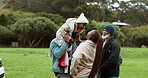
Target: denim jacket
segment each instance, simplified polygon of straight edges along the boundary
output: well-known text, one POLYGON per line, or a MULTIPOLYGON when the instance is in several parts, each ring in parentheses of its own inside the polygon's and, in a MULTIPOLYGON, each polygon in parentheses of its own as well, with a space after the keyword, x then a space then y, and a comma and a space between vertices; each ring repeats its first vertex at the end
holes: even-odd
MULTIPOLYGON (((63 73, 63 71, 61 67, 59 65, 60 58, 65 54, 67 49, 69 45, 65 42, 60 46, 58 44, 56 39, 55 39, 51 41, 50 45, 50 49, 52 53, 51 52, 53 60, 52 61, 52 69, 50 69, 54 72, 63 73)), ((70 56, 69 59, 70 61, 72 59, 72 55, 74 51, 75 51, 77 47, 76 43, 75 42, 72 46, 72 50, 69 52, 68 52, 70 56)))

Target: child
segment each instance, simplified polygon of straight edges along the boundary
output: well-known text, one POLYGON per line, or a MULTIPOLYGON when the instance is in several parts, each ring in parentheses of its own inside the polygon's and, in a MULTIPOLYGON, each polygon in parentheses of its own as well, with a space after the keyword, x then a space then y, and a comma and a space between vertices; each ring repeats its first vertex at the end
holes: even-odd
MULTIPOLYGON (((65 23, 60 27, 56 33, 56 39, 58 43, 59 47, 60 46, 62 45, 64 41, 63 36, 64 38, 64 35, 68 33, 68 34, 72 35, 72 31, 73 32, 76 25, 75 22, 76 22, 76 18, 70 18, 66 20, 66 23, 65 23)), ((66 62, 65 58, 69 58, 65 55, 67 54, 65 54, 61 57, 59 65, 62 66, 67 67, 65 66, 69 66, 66 64, 66 62)), ((69 48, 68 48, 67 51, 71 49, 69 48)))

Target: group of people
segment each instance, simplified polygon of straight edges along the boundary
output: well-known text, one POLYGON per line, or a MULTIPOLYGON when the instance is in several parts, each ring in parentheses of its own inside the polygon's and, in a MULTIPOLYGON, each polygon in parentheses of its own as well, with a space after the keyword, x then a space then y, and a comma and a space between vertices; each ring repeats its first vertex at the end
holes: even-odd
POLYGON ((110 25, 108 25, 104 26, 102 34, 102 37, 101 34, 96 30, 92 30, 87 33, 86 38, 86 39, 88 39, 83 42, 81 42, 81 38, 80 35, 86 27, 89 22, 87 18, 85 17, 83 13, 82 12, 78 18, 79 19, 73 18, 71 18, 67 19, 65 23, 57 30, 56 34, 56 38, 51 41, 50 46, 50 55, 52 58, 52 70, 57 78, 118 78, 119 76, 119 68, 120 64, 119 60, 120 52, 120 47, 118 43, 114 38, 114 26, 110 25))

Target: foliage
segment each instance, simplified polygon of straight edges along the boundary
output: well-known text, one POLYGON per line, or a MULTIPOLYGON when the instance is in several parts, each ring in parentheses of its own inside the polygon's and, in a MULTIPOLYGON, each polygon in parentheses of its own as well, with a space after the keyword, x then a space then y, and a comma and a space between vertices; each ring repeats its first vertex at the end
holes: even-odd
POLYGON ((46 13, 44 12, 40 13, 42 12, 38 13, 25 12, 21 11, 13 11, 15 12, 10 12, 3 15, 5 15, 7 19, 7 23, 8 25, 12 25, 16 22, 21 19, 29 18, 40 17, 45 17, 50 19, 50 20, 54 22, 59 26, 61 26, 65 21, 65 19, 61 16, 58 14, 46 13))
POLYGON ((3 14, 1 14, 0 17, 0 25, 5 26, 7 26, 7 19, 5 15, 3 14))
POLYGON ((147 36, 148 32, 148 26, 142 26, 138 27, 134 27, 136 28, 130 27, 125 27, 120 30, 126 35, 125 44, 127 46, 132 46, 135 47, 133 46, 141 47, 141 45, 145 45, 148 46, 147 43, 148 45, 148 34, 147 36))
POLYGON ((12 13, 9 13, 5 14, 7 18, 7 24, 9 25, 13 25, 17 20, 17 16, 16 16, 12 13))
POLYGON ((8 12, 4 14, 1 14, 0 22, 3 22, 1 23, 5 25, 2 26, 12 25, 16 22, 21 19, 29 18, 29 17, 32 18, 30 17, 34 17, 35 14, 33 13, 20 11, 14 11, 16 12, 12 11, 14 12, 8 12))
POLYGON ((40 42, 45 40, 44 38, 48 37, 49 39, 47 40, 51 40, 55 35, 54 35, 57 29, 57 28, 56 24, 47 18, 43 17, 37 17, 35 18, 28 18, 17 21, 13 26, 13 31, 19 35, 19 40, 22 45, 30 47, 34 47, 38 45, 40 42))
POLYGON ((31 12, 27 12, 19 11, 16 11, 12 12, 6 14, 11 16, 11 14, 13 18, 14 16, 16 21, 17 21, 21 19, 30 18, 36 17, 35 16, 35 14, 31 12))
POLYGON ((13 32, 6 28, 7 27, 0 26, 0 45, 1 45, 9 46, 10 45, 12 41, 16 41, 17 39, 13 32))
POLYGON ((65 21, 65 19, 61 16, 59 14, 55 14, 47 13, 43 12, 45 13, 36 13, 36 16, 39 16, 48 18, 52 21, 56 23, 58 26, 59 28, 65 21))
POLYGON ((139 47, 143 45, 144 45, 148 46, 148 26, 142 26, 140 27, 136 27, 134 32, 133 30, 133 32, 131 38, 132 42, 137 44, 134 45, 140 46, 139 47))
MULTIPOLYGON (((112 24, 110 23, 119 20, 122 22, 123 22, 127 23, 133 27, 138 26, 136 27, 146 25, 148 24, 148 7, 147 0, 131 0, 126 2, 122 1, 114 0, 74 0, 72 1, 66 0, 21 0, 3 0, 7 5, 6 4, 5 8, 0 10, 0 12, 2 15, 2 17, 0 19, 0 25, 7 27, 9 29, 11 29, 11 26, 17 22, 17 21, 28 18, 45 17, 49 19, 56 24, 57 24, 57 28, 61 26, 65 21, 65 19, 69 18, 70 17, 77 17, 83 12, 90 22, 83 33, 80 35, 82 35, 82 39, 85 39, 85 34, 89 31, 93 29, 99 29, 100 33, 102 33, 101 30, 102 30, 100 26, 97 25, 99 25, 103 26, 107 24, 112 24), (119 4, 118 8, 114 6, 114 4, 119 4), (101 23, 93 22, 92 22, 92 20, 100 22, 101 23)), ((148 37, 143 33, 147 33, 147 29, 146 31, 138 30, 137 29, 128 27, 126 30, 128 31, 124 31, 124 28, 120 31, 119 32, 117 27, 117 30, 115 32, 115 38, 120 42, 122 46, 141 46, 141 45, 146 43, 142 42, 148 37), (135 42, 139 40, 141 40, 137 43, 135 42), (134 38, 137 38, 137 40, 135 39, 134 41, 134 38), (123 31, 124 33, 120 32, 123 31), (139 35, 138 33, 140 33, 140 35, 139 35), (137 35, 137 33, 138 34, 138 38, 137 35), (125 37, 126 34, 126 39, 125 37), (132 34, 131 32, 132 30, 132 34)), ((39 45, 48 45, 47 42, 49 42, 50 38, 47 36, 43 38, 46 40, 42 40, 39 45)), ((27 26, 27 24, 23 25, 26 26, 27 26)))
POLYGON ((32 12, 36 13, 37 12, 46 12, 56 14, 58 14, 62 16, 67 19, 68 18, 78 16, 82 12, 91 20, 107 22, 111 22, 115 21, 120 20, 123 22, 125 22, 134 26, 144 25, 148 24, 147 19, 148 21, 148 16, 147 12, 148 12, 147 6, 148 8, 147 0, 132 0, 125 2, 126 1, 110 0, 76 0, 72 1, 66 0, 37 0, 39 1, 33 0, 4 0, 8 3, 7 4, 6 8, 11 8, 15 11, 21 10, 22 11, 32 12), (117 4, 120 6, 115 6, 115 4, 117 4))
POLYGON ((148 12, 147 14, 148 10, 148 7, 147 9, 148 5, 146 0, 132 0, 128 2, 121 2, 119 8, 117 9, 118 15, 119 17, 117 18, 124 22, 131 24, 133 26, 147 25, 148 23, 147 19, 148 20, 147 16, 148 18, 148 12))

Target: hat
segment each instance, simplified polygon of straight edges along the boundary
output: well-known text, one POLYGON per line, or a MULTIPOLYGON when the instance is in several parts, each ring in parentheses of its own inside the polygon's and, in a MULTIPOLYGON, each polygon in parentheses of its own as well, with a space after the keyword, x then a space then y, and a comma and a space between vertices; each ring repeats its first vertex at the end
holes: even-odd
POLYGON ((102 28, 105 29, 110 32, 111 35, 115 34, 114 33, 114 26, 112 25, 107 25, 102 28))
POLYGON ((76 19, 76 23, 87 23, 88 25, 89 22, 85 16, 84 17, 84 13, 81 13, 77 20, 76 19))

